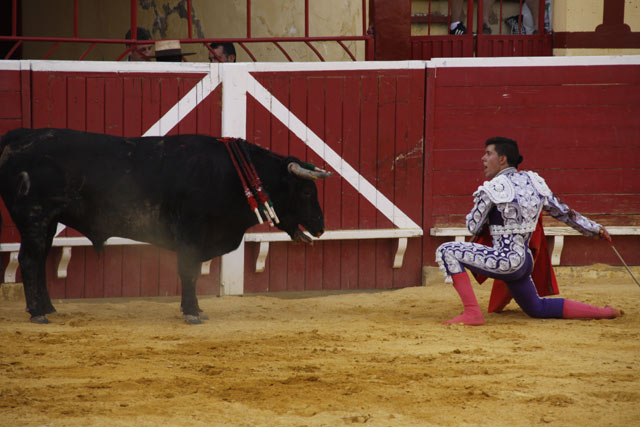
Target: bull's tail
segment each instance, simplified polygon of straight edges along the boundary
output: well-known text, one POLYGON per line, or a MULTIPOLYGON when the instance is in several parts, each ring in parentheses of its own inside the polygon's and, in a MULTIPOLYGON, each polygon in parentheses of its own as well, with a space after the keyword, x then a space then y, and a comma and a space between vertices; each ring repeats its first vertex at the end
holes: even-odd
MULTIPOLYGON (((0 188, 0 197, 5 203, 5 206, 9 207, 6 203, 10 203, 9 202, 6 197, 22 197, 26 196, 29 192, 31 188, 31 180, 28 173, 25 171, 23 171, 18 174, 15 184, 16 191, 14 196, 7 195, 6 189, 0 188)), ((0 278, 4 278, 4 267, 2 262, 0 260, 0 278)), ((0 238, 2 233, 2 214, 0 209, 0 238)), ((0 283, 4 280, 0 279, 0 283)))
MULTIPOLYGON (((4 137, 0 139, 0 160, 2 157, 3 152, 5 148, 7 144, 6 137, 5 139, 4 137)), ((4 268, 2 260, 0 258, 0 283, 2 283, 4 278, 4 268)), ((1 243, 2 227, 2 211, 0 208, 0 241, 1 243)), ((2 193, 0 190, 0 203, 2 203, 2 193)), ((1 187, 0 185, 0 189, 1 191, 1 187)))
MULTIPOLYGON (((0 139, 0 199, 8 209, 13 202, 18 197, 23 197, 30 193, 31 185, 31 179, 28 173, 25 171, 20 172, 17 176, 13 177, 9 176, 9 170, 4 167, 8 166, 6 157, 13 133, 11 131, 0 139)), ((1 210, 0 213, 0 234, 1 236, 3 220, 1 210)), ((0 275, 3 274, 3 265, 0 261, 0 275)))

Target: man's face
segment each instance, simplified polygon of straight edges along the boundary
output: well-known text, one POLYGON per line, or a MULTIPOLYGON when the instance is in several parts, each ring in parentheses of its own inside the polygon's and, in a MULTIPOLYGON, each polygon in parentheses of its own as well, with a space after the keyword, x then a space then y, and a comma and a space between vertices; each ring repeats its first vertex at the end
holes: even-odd
POLYGON ((482 158, 482 161, 484 169, 485 177, 491 179, 495 177, 499 172, 507 167, 507 160, 505 155, 500 156, 495 150, 495 144, 491 144, 486 147, 485 152, 482 158))
POLYGON ((145 44, 143 45, 138 45, 137 48, 138 51, 135 50, 131 51, 129 58, 130 61, 144 61, 149 60, 142 55, 149 56, 153 54, 153 50, 154 44, 145 44))
POLYGON ((215 55, 210 51, 209 54, 209 58, 210 62, 214 63, 223 62, 235 62, 235 56, 233 55, 225 55, 223 46, 219 46, 214 49, 215 55))

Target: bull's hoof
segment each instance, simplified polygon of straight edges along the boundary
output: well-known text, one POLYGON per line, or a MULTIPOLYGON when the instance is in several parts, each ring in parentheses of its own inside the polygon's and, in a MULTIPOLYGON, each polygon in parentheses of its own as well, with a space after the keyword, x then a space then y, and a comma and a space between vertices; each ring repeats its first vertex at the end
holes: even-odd
POLYGON ((202 324, 202 321, 200 316, 194 315, 190 315, 184 314, 183 317, 184 321, 189 324, 202 324))
POLYGON ((30 318, 30 322, 32 323, 41 324, 46 324, 50 323, 48 319, 47 319, 45 315, 41 315, 39 316, 33 316, 30 318))

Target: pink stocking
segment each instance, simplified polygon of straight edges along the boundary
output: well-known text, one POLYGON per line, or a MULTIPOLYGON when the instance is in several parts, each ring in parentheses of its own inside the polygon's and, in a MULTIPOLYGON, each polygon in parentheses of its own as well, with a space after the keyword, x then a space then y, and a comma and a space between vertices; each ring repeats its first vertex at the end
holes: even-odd
POLYGON ((442 323, 445 324, 461 323, 465 325, 480 325, 484 324, 484 321, 482 313, 479 307, 467 273, 463 271, 462 273, 455 274, 451 276, 453 280, 453 286, 459 295, 464 306, 464 312, 460 315, 442 323))
POLYGON ((571 319, 576 318, 605 319, 612 319, 620 316, 620 311, 609 306, 602 308, 571 300, 565 299, 563 307, 563 318, 571 319))

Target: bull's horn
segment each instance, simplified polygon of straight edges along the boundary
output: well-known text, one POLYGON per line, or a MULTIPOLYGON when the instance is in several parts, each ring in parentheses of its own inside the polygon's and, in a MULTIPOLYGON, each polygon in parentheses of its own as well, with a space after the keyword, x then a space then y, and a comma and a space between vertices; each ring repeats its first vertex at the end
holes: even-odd
POLYGON ((310 170, 305 168, 301 166, 296 162, 292 162, 288 164, 288 170, 290 173, 305 179, 314 180, 320 178, 325 178, 333 174, 331 172, 327 172, 321 169, 317 170, 310 170))

